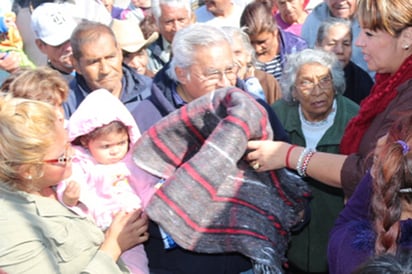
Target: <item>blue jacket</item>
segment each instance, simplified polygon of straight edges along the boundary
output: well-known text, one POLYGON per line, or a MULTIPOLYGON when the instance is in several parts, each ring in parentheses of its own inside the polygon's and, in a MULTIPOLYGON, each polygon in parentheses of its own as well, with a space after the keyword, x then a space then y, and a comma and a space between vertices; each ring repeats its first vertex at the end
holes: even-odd
MULTIPOLYGON (((141 101, 146 98, 150 96, 150 87, 152 83, 152 79, 146 76, 137 73, 127 65, 123 64, 122 92, 120 98, 129 111, 132 111, 137 105, 141 101)), ((66 118, 68 119, 87 95, 93 91, 88 87, 84 78, 82 75, 76 73, 75 77, 69 84, 70 89, 68 99, 63 104, 64 109, 66 118)))

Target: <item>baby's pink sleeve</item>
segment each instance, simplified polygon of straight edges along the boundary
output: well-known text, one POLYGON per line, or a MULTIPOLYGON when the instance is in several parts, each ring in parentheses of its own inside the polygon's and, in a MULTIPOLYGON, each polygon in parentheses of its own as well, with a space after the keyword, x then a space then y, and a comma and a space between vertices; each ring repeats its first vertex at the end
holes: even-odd
POLYGON ((135 165, 134 165, 130 168, 131 176, 133 179, 131 185, 132 187, 140 198, 141 199, 143 208, 145 208, 151 198, 157 189, 156 187, 155 187, 160 178, 154 176, 146 172, 135 165))

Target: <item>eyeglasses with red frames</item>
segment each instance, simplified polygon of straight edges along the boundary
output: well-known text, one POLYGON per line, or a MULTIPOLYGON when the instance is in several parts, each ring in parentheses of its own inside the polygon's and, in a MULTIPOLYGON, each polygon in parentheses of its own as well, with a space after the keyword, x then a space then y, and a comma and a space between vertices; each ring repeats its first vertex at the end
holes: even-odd
POLYGON ((67 144, 66 147, 65 151, 63 155, 55 159, 51 159, 41 161, 44 163, 45 163, 57 165, 64 166, 69 162, 71 162, 73 158, 72 152, 72 148, 70 144, 67 144))

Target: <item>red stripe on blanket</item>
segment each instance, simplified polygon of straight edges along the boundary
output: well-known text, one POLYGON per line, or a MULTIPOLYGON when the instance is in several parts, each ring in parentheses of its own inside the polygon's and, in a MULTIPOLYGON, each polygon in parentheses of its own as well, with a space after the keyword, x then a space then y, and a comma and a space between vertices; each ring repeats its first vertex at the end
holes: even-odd
MULTIPOLYGON (((188 113, 188 108, 182 108, 181 111, 180 118, 181 116, 181 121, 186 125, 187 129, 191 131, 197 138, 202 144, 205 140, 205 139, 201 133, 196 128, 191 121, 189 116, 188 113)), ((191 110, 190 113, 191 115, 199 113, 199 111, 195 111, 191 110)), ((201 111, 204 111, 204 109, 201 109, 201 111)))
POLYGON ((261 239, 261 240, 270 241, 270 240, 267 236, 253 232, 254 231, 244 229, 224 228, 206 228, 200 226, 196 223, 176 204, 166 195, 162 192, 158 192, 157 195, 175 211, 182 220, 195 231, 203 233, 218 234, 231 234, 246 235, 261 239))
MULTIPOLYGON (((276 216, 267 214, 267 211, 259 208, 243 200, 232 197, 223 197, 218 195, 216 191, 215 187, 208 183, 207 179, 197 172, 189 163, 186 163, 180 167, 185 170, 191 177, 209 193, 211 201, 223 203, 229 203, 241 205, 246 207, 265 217, 270 220, 279 233, 286 236, 288 232, 287 232, 278 221, 276 216)), ((176 204, 160 190, 157 194, 161 195, 162 199, 166 199, 169 206, 176 210, 179 216, 189 225, 194 229, 200 232, 217 233, 222 233, 230 231, 227 228, 223 229, 214 229, 210 231, 205 228, 200 229, 198 225, 190 219, 190 217, 185 214, 177 204, 176 204)), ((256 233, 255 237, 263 239, 263 235, 258 237, 256 233)), ((236 233, 239 234, 249 234, 247 233, 236 233)), ((266 235, 264 238, 267 239, 266 235)), ((275 176, 277 181, 276 174, 275 176)))
POLYGON ((171 149, 167 146, 167 144, 163 142, 159 136, 157 129, 158 130, 160 131, 160 128, 152 127, 147 131, 147 132, 151 138, 153 143, 161 150, 163 154, 169 158, 173 163, 174 165, 178 166, 181 164, 182 160, 179 156, 173 153, 171 149))

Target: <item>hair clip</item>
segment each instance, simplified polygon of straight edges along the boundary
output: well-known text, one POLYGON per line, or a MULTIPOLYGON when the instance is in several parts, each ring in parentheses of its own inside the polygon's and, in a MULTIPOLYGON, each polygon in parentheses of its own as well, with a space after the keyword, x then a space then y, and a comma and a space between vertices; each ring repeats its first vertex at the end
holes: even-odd
POLYGON ((399 188, 399 193, 412 193, 412 188, 401 188, 400 190, 399 188))
POLYGON ((396 143, 400 144, 402 147, 402 151, 403 155, 406 155, 410 150, 410 148, 406 142, 402 140, 397 140, 396 143))

